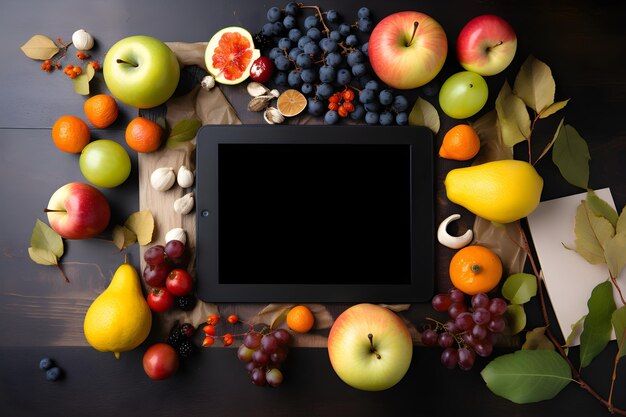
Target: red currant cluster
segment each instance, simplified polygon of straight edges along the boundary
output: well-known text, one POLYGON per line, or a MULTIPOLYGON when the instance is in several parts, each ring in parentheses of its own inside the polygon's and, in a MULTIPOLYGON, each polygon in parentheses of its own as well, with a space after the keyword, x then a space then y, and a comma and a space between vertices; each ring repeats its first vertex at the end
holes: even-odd
MULTIPOLYGON (((41 69, 46 72, 51 72, 54 70, 60 70, 61 66, 60 62, 67 54, 67 49, 71 43, 63 44, 62 39, 57 37, 57 42, 59 43, 61 51, 59 55, 51 59, 44 60, 41 65, 41 69)), ((63 72, 71 79, 75 78, 83 72, 83 68, 79 65, 68 64, 65 67, 63 72)), ((76 56, 80 61, 84 61, 92 57, 89 53, 82 51, 77 51, 76 56)), ((86 65, 91 65, 96 72, 101 68, 98 61, 89 61, 86 65)))
POLYGON ((355 93, 350 89, 346 89, 342 92, 336 92, 328 99, 329 103, 327 107, 330 110, 336 111, 340 117, 346 118, 355 108, 352 102, 355 97, 355 93))

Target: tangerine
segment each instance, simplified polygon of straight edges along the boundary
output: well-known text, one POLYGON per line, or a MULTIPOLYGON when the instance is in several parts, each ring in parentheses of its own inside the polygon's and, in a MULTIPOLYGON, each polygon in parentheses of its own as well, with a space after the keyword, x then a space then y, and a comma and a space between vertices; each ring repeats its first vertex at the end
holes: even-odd
POLYGON ((98 94, 87 99, 84 104, 84 111, 90 123, 97 128, 105 128, 111 125, 118 117, 118 108, 117 103, 112 96, 105 94, 98 94))
POLYGON ((141 153, 147 153, 155 151, 160 147, 161 143, 162 129, 158 124, 148 119, 141 117, 136 117, 126 126, 125 136, 126 142, 131 149, 141 153))
POLYGON ((279 96, 277 100, 277 107, 279 111, 283 116, 287 117, 291 117, 296 115, 302 112, 305 108, 307 104, 307 100, 305 96, 297 90, 293 89, 288 89, 279 96))
POLYGON ((290 329, 299 333, 305 333, 311 330, 313 326, 314 322, 314 316, 310 309, 303 305, 299 305, 290 309, 288 313, 286 318, 287 324, 290 329))
POLYGON ((450 263, 449 270, 449 274, 453 285, 466 294, 473 295, 480 293, 487 293, 494 289, 499 283, 501 279, 503 270, 501 261, 497 254, 487 247, 478 245, 471 245, 460 249, 453 257, 450 263))
POLYGON ((75 116, 70 115, 66 115, 58 118, 55 122, 52 128, 52 136, 55 146, 64 152, 73 153, 80 153, 89 142, 90 138, 90 130, 87 124, 81 119, 75 116))
POLYGON ((462 161, 468 160, 476 156, 480 149, 480 140, 477 133, 475 131, 470 125, 464 124, 460 124, 451 128, 444 136, 438 155, 444 158, 462 161))

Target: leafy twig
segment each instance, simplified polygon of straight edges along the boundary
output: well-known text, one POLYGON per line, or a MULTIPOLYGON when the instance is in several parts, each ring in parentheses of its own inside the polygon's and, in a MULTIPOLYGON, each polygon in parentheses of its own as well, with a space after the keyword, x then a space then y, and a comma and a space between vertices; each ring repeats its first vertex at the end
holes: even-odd
POLYGON ((626 339, 626 329, 625 327, 622 337, 621 341, 619 344, 617 352, 615 358, 614 365, 611 382, 610 390, 608 400, 608 406, 609 412, 613 412, 612 397, 613 397, 614 387, 617 376, 617 371, 618 363, 620 359, 621 355, 620 354, 624 346, 624 343, 626 339))
POLYGON ((620 298, 623 305, 626 305, 626 301, 624 297, 620 287, 615 276, 610 275, 610 278, 613 285, 616 289, 618 293, 620 298))

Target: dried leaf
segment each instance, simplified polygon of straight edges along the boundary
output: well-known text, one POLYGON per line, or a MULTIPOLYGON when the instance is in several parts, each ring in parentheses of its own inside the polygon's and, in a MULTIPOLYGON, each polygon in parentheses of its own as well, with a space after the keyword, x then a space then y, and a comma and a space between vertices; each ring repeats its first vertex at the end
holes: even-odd
POLYGON ((125 222, 124 226, 136 234, 138 243, 143 246, 148 244, 152 241, 152 237, 154 229, 154 220, 153 216, 149 210, 144 210, 131 214, 125 222))
POLYGON ((534 164, 537 164, 548 152, 551 149, 555 142, 559 134, 564 122, 564 119, 562 118, 554 134, 552 139, 546 146, 540 155, 537 159, 534 164))
POLYGON ((517 273, 509 276, 505 281, 502 288, 502 295, 513 304, 523 304, 529 301, 532 297, 536 295, 537 289, 537 281, 535 275, 524 273, 517 273))
POLYGON ((41 220, 37 219, 31 235, 30 245, 34 248, 48 250, 58 258, 62 257, 64 250, 63 241, 60 235, 41 220))
POLYGON ((269 324, 271 330, 278 328, 282 323, 286 322, 286 318, 290 308, 284 308, 278 312, 280 313, 276 315, 275 315, 269 324))
POLYGON ((566 340, 565 345, 567 347, 571 346, 573 341, 576 337, 578 334, 578 337, 581 332, 582 328, 586 315, 583 315, 582 317, 573 324, 571 326, 571 331, 569 335, 566 340))
POLYGON ((555 346, 545 334, 546 327, 538 327, 526 333, 526 340, 520 349, 527 350, 554 350, 555 346))
POLYGON ((95 71, 92 66, 88 64, 84 72, 79 75, 73 80, 74 90, 77 94, 84 95, 89 95, 90 91, 90 87, 89 84, 90 80, 94 77, 95 71))
POLYGON ((527 108, 522 99, 513 94, 507 81, 505 81, 496 99, 495 105, 498 116, 498 121, 502 136, 503 143, 507 146, 512 147, 516 144, 525 140, 530 136, 530 129, 531 123, 527 108))
POLYGON ((595 215, 603 217, 607 219, 614 227, 617 225, 618 217, 617 211, 613 207, 596 195, 594 191, 590 189, 587 193, 586 199, 588 206, 595 215))
POLYGON ((589 311, 584 321, 583 330, 580 339, 580 367, 587 367, 591 362, 606 346, 610 340, 612 327, 611 320, 612 315, 616 308, 613 296, 612 285, 609 281, 605 281, 594 288, 587 304, 589 311))
POLYGON ((615 233, 614 228, 607 219, 595 215, 588 207, 587 202, 582 200, 576 211, 574 233, 575 231, 575 251, 592 264, 601 264, 606 263, 604 255, 604 242, 613 237, 615 233))
POLYGON ((604 247, 604 256, 610 273, 612 277, 617 278, 626 264, 626 233, 619 233, 612 238, 606 241, 604 247))
POLYGON ((55 54, 59 52, 59 47, 54 42, 54 41, 46 36, 38 34, 32 37, 23 45, 20 48, 27 57, 38 60, 44 60, 52 58, 55 54))
POLYGON ((514 335, 520 332, 525 328, 527 319, 524 309, 521 305, 512 304, 507 307, 504 317, 507 323, 507 328, 505 331, 507 334, 514 335))
POLYGON ((397 313, 397 312, 406 311, 410 309, 411 304, 381 304, 379 305, 388 309, 397 313))
POLYGON ((568 103, 570 99, 569 99, 561 101, 555 102, 550 105, 539 114, 539 118, 542 119, 546 118, 564 108, 568 103))
POLYGON ((29 247, 28 252, 31 259, 38 264, 46 266, 54 265, 58 265, 58 259, 56 255, 49 249, 33 247, 29 247))
POLYGON ((554 103, 556 86, 550 68, 543 62, 530 55, 520 69, 515 80, 514 85, 515 94, 522 99, 525 104, 540 114, 554 103))
POLYGON ((262 308, 255 316, 252 322, 256 324, 257 323, 263 323, 269 325, 275 321, 277 317, 284 313, 289 312, 287 311, 296 304, 283 304, 271 303, 262 308))
POLYGON ((625 336, 626 328, 626 306, 623 306, 613 312, 611 317, 611 321, 616 338, 618 346, 621 346, 621 350, 619 352, 619 357, 626 355, 626 341, 623 340, 625 336))
POLYGON ((439 115, 435 107, 429 102, 419 97, 418 98, 409 115, 409 125, 422 126, 428 127, 434 134, 437 134, 440 128, 440 120, 439 115))
POLYGON ((616 225, 616 233, 626 233, 626 206, 624 206, 621 212, 616 225))
POLYGON ((557 165, 562 176, 571 184, 584 189, 588 189, 589 171, 589 164, 590 156, 588 146, 586 142, 571 125, 564 125, 559 131, 553 148, 552 155, 553 162, 557 165))
POLYGON ((137 241, 137 237, 135 233, 126 227, 117 225, 113 228, 112 235, 112 239, 114 244, 121 250, 131 245, 137 241))
POLYGON ((188 120, 183 120, 177 123, 172 129, 166 143, 166 146, 171 149, 176 148, 191 140, 196 136, 197 132, 202 125, 200 121, 196 119, 186 119, 188 120))
POLYGON ((497 112, 493 110, 480 117, 477 121, 470 123, 478 135, 481 143, 479 152, 471 165, 476 165, 487 162, 498 160, 512 159, 513 155, 512 148, 504 145, 497 120, 497 112))

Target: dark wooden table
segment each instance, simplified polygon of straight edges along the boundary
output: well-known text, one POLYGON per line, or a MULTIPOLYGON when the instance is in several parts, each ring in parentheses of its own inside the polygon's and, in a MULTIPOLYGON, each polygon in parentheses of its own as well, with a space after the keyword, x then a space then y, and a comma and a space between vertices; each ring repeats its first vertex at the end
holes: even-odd
MULTIPOLYGON (((480 360, 472 372, 448 371, 439 364, 439 349, 416 347, 412 366, 403 380, 390 390, 376 393, 361 392, 344 385, 334 374, 324 348, 295 348, 290 351, 285 382, 279 389, 253 387, 231 348, 207 349, 184 363, 178 375, 164 382, 152 382, 144 373, 140 362, 145 346, 122 355, 118 361, 85 345, 82 333, 82 314, 92 300, 105 286, 122 259, 107 238, 68 242, 62 265, 73 281, 66 285, 55 268, 39 266, 30 261, 27 252, 32 228, 54 190, 68 181, 82 181, 76 156, 59 152, 50 141, 50 127, 61 114, 81 115, 83 99, 72 91, 71 82, 60 72, 45 75, 36 63, 22 55, 19 48, 30 36, 39 33, 68 40, 75 29, 84 28, 96 36, 98 44, 94 52, 101 60, 107 48, 123 37, 138 34, 150 35, 166 41, 205 42, 220 28, 237 24, 255 31, 264 21, 267 8, 275 4, 252 1, 206 2, 195 0, 84 1, 64 0, 54 2, 3 0, 0 15, 0 110, 1 233, 0 238, 0 414, 4 416, 131 416, 262 415, 273 416, 395 416, 407 409, 413 414, 435 416, 470 414, 485 416, 607 416, 605 407, 573 383, 551 401, 518 406, 494 395, 485 387, 478 370, 487 362, 480 360), (51 355, 65 370, 68 377, 57 383, 47 382, 38 367, 39 358, 51 355)), ((624 2, 604 1, 461 1, 416 3, 412 1, 375 2, 370 0, 333 2, 325 0, 318 3, 324 9, 334 7, 346 16, 353 16, 361 5, 369 5, 377 20, 395 11, 420 10, 440 21, 449 36, 450 54, 438 82, 460 69, 453 52, 457 34, 465 22, 478 14, 495 13, 507 19, 517 31, 520 48, 509 70, 488 80, 491 95, 484 111, 493 108, 495 96, 505 78, 512 84, 516 71, 530 53, 550 65, 557 85, 557 99, 572 99, 562 114, 588 142, 591 155, 590 188, 611 187, 616 204, 621 208, 626 202, 626 131, 624 127, 626 39, 624 2)), ((113 226, 138 209, 138 180, 134 174, 123 186, 105 192, 112 206, 113 226)), ((616 348, 614 342, 584 373, 585 378, 606 398, 616 348)), ((545 181, 543 200, 581 192, 565 183, 552 163, 544 163, 538 168, 545 181)), ((441 184, 444 174, 457 164, 437 158, 436 223, 458 209, 447 201, 441 184)), ((93 138, 109 138, 123 142, 123 128, 137 111, 123 106, 119 119, 111 129, 93 131, 93 138)), ((246 98, 243 86, 223 88, 245 123, 258 123, 260 119, 245 110, 246 98)), ((441 291, 450 287, 445 268, 453 252, 436 245, 437 285, 441 291)), ((614 395, 616 405, 626 409, 626 365, 621 361, 614 395)), ((529 304, 529 329, 541 323, 537 303, 529 304)), ((429 310, 429 305, 416 305, 408 315, 419 322, 429 310)), ((535 133, 551 138, 557 118, 535 133)), ((456 122, 442 115, 442 133, 456 122)), ((129 250, 132 262, 138 265, 137 245, 129 250)), ((107 91, 101 79, 93 84, 96 91, 107 91)), ((495 356, 512 349, 497 348, 495 356)), ((137 172, 136 154, 133 160, 133 173, 137 172)), ((439 134, 435 144, 437 149, 443 135, 439 134)), ((408 93, 413 99, 421 91, 408 93)))

